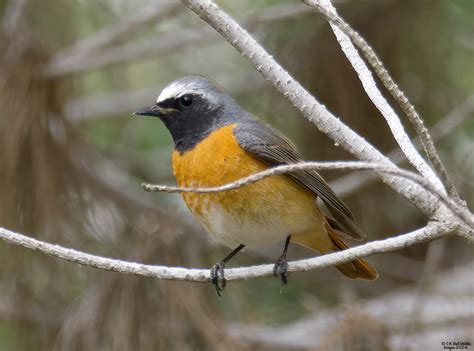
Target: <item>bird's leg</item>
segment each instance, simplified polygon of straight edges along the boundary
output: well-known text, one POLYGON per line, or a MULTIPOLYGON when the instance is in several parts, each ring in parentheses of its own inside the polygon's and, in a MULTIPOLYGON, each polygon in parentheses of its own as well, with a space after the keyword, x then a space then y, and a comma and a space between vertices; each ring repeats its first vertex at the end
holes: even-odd
POLYGON ((287 267, 288 269, 287 253, 291 238, 291 235, 288 235, 286 239, 284 249, 282 254, 277 261, 274 266, 273 272, 275 277, 281 276, 280 277, 283 285, 286 285, 288 281, 287 278, 287 267))
POLYGON ((218 296, 220 297, 222 292, 226 286, 226 282, 224 274, 224 268, 227 263, 240 251, 246 246, 241 244, 236 248, 232 252, 219 262, 212 266, 210 270, 210 276, 211 282, 215 288, 218 296))

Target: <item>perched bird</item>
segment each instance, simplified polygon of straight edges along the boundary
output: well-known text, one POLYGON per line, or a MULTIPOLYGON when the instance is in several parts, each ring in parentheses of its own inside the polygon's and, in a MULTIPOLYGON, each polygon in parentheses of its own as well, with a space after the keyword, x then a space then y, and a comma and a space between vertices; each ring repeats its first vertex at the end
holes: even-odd
MULTIPOLYGON (((345 235, 361 241, 365 236, 355 223, 352 212, 336 195, 320 175, 315 171, 299 171, 294 173, 269 177, 257 182, 234 190, 212 193, 181 193, 188 208, 212 237, 233 250, 228 256, 211 268, 211 280, 219 296, 225 285, 224 267, 229 260, 245 247, 253 248, 285 240, 284 251, 273 267, 275 276, 279 275, 285 284, 287 279, 287 252, 290 241, 323 253, 339 251, 348 247, 340 237, 345 235)), ((171 134, 174 144, 172 163, 174 175, 180 187, 212 187, 226 184, 276 165, 289 164, 301 161, 292 143, 283 135, 245 110, 215 82, 200 76, 186 76, 170 82, 158 96, 156 104, 138 110, 133 114, 158 117, 165 125, 171 134)), ((334 266, 348 278, 374 280, 379 275, 364 259, 357 259, 347 263, 334 266)))

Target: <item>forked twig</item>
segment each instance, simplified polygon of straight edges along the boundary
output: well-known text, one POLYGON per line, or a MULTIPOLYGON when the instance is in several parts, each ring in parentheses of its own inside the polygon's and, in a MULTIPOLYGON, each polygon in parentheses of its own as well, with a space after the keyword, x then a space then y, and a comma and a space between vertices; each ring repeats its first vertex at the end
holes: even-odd
POLYGON ((438 154, 429 132, 425 125, 423 120, 405 95, 394 81, 375 52, 366 41, 341 18, 337 13, 329 0, 324 0, 324 4, 322 0, 302 0, 303 2, 312 7, 328 21, 333 24, 351 39, 353 44, 357 46, 391 95, 398 103, 409 119, 420 138, 426 154, 434 168, 438 173, 449 195, 455 199, 461 205, 465 205, 460 198, 438 154))

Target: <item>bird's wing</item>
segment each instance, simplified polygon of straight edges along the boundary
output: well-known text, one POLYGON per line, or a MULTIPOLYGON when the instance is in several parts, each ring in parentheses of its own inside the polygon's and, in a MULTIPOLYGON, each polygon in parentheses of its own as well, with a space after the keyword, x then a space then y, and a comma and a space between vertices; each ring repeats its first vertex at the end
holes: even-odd
MULTIPOLYGON (((273 166, 296 163, 302 161, 292 143, 284 136, 270 126, 258 120, 254 120, 237 126, 234 130, 234 134, 238 143, 245 151, 249 152, 268 165, 273 166)), ((311 191, 323 201, 332 216, 330 216, 329 222, 334 229, 345 233, 355 239, 361 240, 366 237, 362 230, 355 224, 353 215, 349 208, 343 203, 320 175, 315 171, 310 170, 306 171, 291 172, 288 176, 311 191)))

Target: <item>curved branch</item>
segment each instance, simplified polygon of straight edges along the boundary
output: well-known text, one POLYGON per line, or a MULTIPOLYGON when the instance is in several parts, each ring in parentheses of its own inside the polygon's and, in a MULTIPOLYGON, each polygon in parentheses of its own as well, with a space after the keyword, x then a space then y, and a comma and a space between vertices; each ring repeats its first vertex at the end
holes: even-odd
POLYGON ((443 183, 447 190, 448 194, 456 200, 460 205, 464 205, 457 192, 437 152, 428 130, 424 124, 423 120, 390 75, 375 52, 366 41, 339 16, 330 2, 330 0, 325 0, 325 5, 319 0, 302 0, 303 2, 312 7, 318 12, 324 16, 326 20, 335 25, 345 34, 350 37, 353 43, 360 49, 362 53, 393 98, 397 101, 400 106, 409 119, 422 142, 425 152, 433 166, 440 176, 443 183))
POLYGON ((341 162, 302 162, 293 164, 277 166, 251 175, 221 186, 188 188, 163 185, 141 184, 145 191, 152 191, 174 193, 211 193, 227 191, 239 188, 256 182, 271 176, 280 175, 305 170, 321 170, 325 169, 340 170, 373 170, 382 173, 386 173, 395 176, 404 178, 414 182, 432 194, 448 208, 451 212, 468 226, 474 228, 474 217, 465 208, 458 205, 458 203, 447 197, 446 194, 440 191, 431 183, 419 175, 396 167, 389 167, 382 165, 370 163, 354 161, 343 161, 341 162))
MULTIPOLYGON (((209 269, 189 269, 178 267, 172 267, 149 265, 102 257, 48 243, 14 232, 4 228, 0 228, 0 239, 8 243, 24 247, 54 257, 85 266, 115 272, 151 277, 159 279, 195 282, 206 282, 210 281, 209 269)), ((304 271, 336 265, 348 262, 358 258, 397 250, 448 235, 453 231, 454 227, 440 223, 432 223, 423 228, 395 237, 372 242, 342 251, 308 259, 290 262, 288 268, 290 272, 304 271)), ((247 280, 253 278, 273 276, 273 265, 268 264, 241 268, 226 269, 225 273, 227 281, 247 280)))

